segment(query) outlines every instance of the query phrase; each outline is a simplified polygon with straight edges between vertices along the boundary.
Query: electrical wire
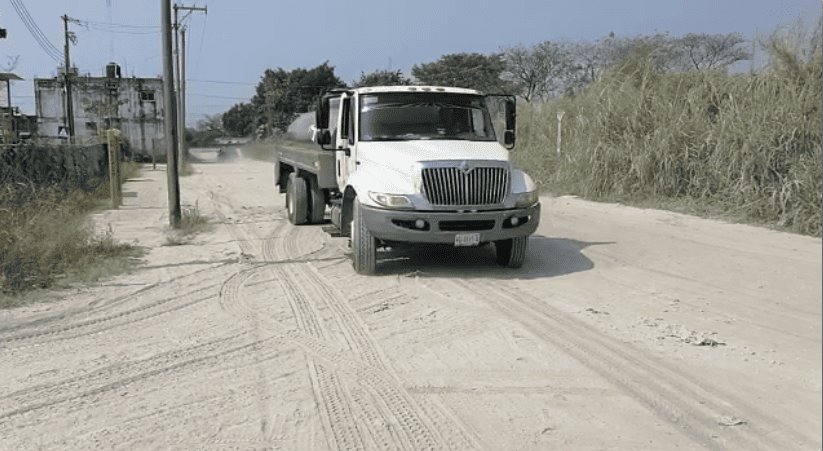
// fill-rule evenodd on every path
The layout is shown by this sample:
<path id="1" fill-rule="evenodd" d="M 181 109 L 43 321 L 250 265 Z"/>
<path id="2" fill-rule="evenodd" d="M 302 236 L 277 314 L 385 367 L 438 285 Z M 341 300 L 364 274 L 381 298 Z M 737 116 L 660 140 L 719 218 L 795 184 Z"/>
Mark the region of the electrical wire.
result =
<path id="1" fill-rule="evenodd" d="M 18 13 L 26 26 L 38 42 L 50 55 L 58 61 L 61 59 L 62 54 L 58 48 L 52 44 L 50 40 L 46 36 L 39 27 L 23 4 L 21 0 L 14 0 L 12 3 Z"/>
<path id="2" fill-rule="evenodd" d="M 50 58 L 54 59 L 58 64 L 62 59 L 62 53 L 52 44 L 39 27 L 20 0 L 8 0 L 11 4 L 32 36 L 38 44 Z"/>
<path id="3" fill-rule="evenodd" d="M 251 100 L 247 97 L 243 97 L 225 96 L 206 94 L 196 93 L 187 93 L 187 95 L 190 95 L 199 97 L 219 99 L 240 100 L 244 101 L 248 101 Z"/>
<path id="4" fill-rule="evenodd" d="M 125 24 L 109 22 L 93 21 L 90 20 L 74 19 L 78 22 L 82 22 L 86 24 L 107 28 L 122 28 L 145 29 L 153 29 L 158 30 L 161 28 L 159 26 L 147 25 L 137 25 Z"/>
<path id="5" fill-rule="evenodd" d="M 203 28 L 201 31 L 198 51 L 197 58 L 195 65 L 195 70 L 199 72 L 200 63 L 202 54 L 204 39 L 206 32 L 208 21 L 208 14 L 206 14 L 204 19 Z"/>
<path id="6" fill-rule="evenodd" d="M 23 3 L 18 0 L 10 0 L 16 11 L 26 26 L 41 46 L 45 46 L 44 49 L 53 56 L 61 56 L 60 50 L 52 44 L 50 40 L 45 35 L 33 19 Z"/>
<path id="7" fill-rule="evenodd" d="M 209 80 L 203 79 L 193 79 L 187 78 L 187 82 L 191 82 L 212 83 L 219 84 L 240 85 L 255 86 L 258 84 L 256 83 L 245 82 L 235 81 Z"/>
<path id="8" fill-rule="evenodd" d="M 144 31 L 132 30 L 119 30 L 115 28 L 107 28 L 99 27 L 91 25 L 87 25 L 86 28 L 89 30 L 118 34 L 139 35 L 157 35 L 161 32 L 158 30 L 154 31 L 142 30 Z"/>

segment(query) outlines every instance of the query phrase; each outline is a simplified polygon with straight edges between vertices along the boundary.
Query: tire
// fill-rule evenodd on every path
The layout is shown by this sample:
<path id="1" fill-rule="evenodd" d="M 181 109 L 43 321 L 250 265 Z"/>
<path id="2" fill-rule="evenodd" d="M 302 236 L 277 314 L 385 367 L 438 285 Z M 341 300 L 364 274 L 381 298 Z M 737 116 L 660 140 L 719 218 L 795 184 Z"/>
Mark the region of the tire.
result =
<path id="1" fill-rule="evenodd" d="M 289 221 L 295 225 L 306 224 L 308 217 L 308 194 L 305 179 L 292 172 L 289 176 L 287 184 L 286 197 L 286 204 Z"/>
<path id="2" fill-rule="evenodd" d="M 326 210 L 325 198 L 322 190 L 319 186 L 319 182 L 314 178 L 309 181 L 309 207 L 308 211 L 309 219 L 308 217 L 309 223 L 313 224 L 322 223 L 325 218 L 325 208 Z"/>
<path id="3" fill-rule="evenodd" d="M 376 271 L 376 259 L 377 241 L 367 229 L 361 213 L 361 209 L 359 201 L 355 198 L 353 204 L 352 238 L 351 239 L 353 255 L 353 266 L 356 272 L 363 275 L 373 275 Z"/>
<path id="4" fill-rule="evenodd" d="M 505 240 L 495 241 L 496 258 L 499 265 L 510 268 L 519 268 L 523 265 L 525 258 L 528 240 L 528 236 L 524 237 L 519 237 Z"/>

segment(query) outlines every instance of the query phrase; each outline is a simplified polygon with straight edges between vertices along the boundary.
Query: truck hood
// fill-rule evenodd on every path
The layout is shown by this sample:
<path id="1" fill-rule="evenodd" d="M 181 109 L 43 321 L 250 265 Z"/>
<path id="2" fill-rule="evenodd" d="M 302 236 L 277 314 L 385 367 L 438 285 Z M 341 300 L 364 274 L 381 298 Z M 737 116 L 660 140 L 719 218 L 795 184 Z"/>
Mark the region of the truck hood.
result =
<path id="1" fill-rule="evenodd" d="M 396 141 L 362 142 L 358 143 L 357 156 L 359 163 L 384 167 L 408 177 L 412 176 L 414 164 L 425 161 L 460 160 L 485 160 L 508 161 L 509 157 L 508 152 L 497 142 L 462 141 L 454 140 L 418 140 L 414 141 Z"/>

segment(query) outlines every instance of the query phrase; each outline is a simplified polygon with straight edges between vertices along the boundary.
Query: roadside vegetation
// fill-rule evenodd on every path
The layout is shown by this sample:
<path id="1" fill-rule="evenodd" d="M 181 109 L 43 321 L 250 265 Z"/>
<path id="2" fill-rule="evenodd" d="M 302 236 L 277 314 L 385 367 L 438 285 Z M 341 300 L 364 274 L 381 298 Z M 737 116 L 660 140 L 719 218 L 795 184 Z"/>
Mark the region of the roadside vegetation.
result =
<path id="1" fill-rule="evenodd" d="M 668 208 L 715 217 L 766 224 L 809 235 L 821 236 L 821 110 L 823 66 L 819 47 L 806 58 L 788 40 L 772 39 L 768 44 L 771 60 L 770 68 L 753 74 L 728 74 L 723 71 L 695 71 L 680 73 L 664 73 L 649 56 L 639 55 L 624 62 L 575 95 L 561 97 L 545 103 L 532 103 L 519 112 L 520 149 L 514 155 L 515 161 L 536 177 L 544 190 L 559 194 L 573 194 L 592 199 L 621 201 L 639 205 Z M 557 150 L 557 117 L 562 111 L 561 149 Z"/>
<path id="2" fill-rule="evenodd" d="M 197 203 L 192 206 L 183 206 L 181 213 L 181 218 L 177 227 L 168 230 L 165 243 L 166 246 L 175 246 L 189 244 L 193 238 L 199 233 L 209 230 L 211 226 L 207 217 L 201 214 Z"/>
<path id="3" fill-rule="evenodd" d="M 130 245 L 115 242 L 110 231 L 100 234 L 93 233 L 87 222 L 87 213 L 107 206 L 109 195 L 109 183 L 103 179 L 86 180 L 84 189 L 58 183 L 39 185 L 34 183 L 8 182 L 0 184 L 0 308 L 15 306 L 22 302 L 21 294 L 31 290 L 91 281 L 128 269 L 132 259 L 141 255 L 140 250 Z M 121 182 L 137 173 L 138 165 L 128 163 L 121 165 Z"/>

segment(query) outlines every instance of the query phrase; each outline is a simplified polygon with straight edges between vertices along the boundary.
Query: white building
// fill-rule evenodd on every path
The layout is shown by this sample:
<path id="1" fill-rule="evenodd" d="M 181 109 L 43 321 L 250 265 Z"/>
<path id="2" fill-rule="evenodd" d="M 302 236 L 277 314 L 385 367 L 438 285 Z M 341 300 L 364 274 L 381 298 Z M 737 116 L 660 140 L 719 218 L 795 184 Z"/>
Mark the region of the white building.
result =
<path id="1" fill-rule="evenodd" d="M 111 126 L 120 129 L 134 154 L 151 155 L 153 148 L 160 154 L 164 153 L 163 98 L 163 84 L 161 78 L 122 78 L 118 64 L 110 63 L 106 68 L 106 77 L 78 76 L 72 77 L 73 112 L 75 128 L 74 136 L 77 143 L 89 143 L 98 142 L 99 132 Z M 35 90 L 35 104 L 38 134 L 42 138 L 57 140 L 64 139 L 67 123 L 65 83 L 62 75 L 54 78 L 34 80 Z"/>

